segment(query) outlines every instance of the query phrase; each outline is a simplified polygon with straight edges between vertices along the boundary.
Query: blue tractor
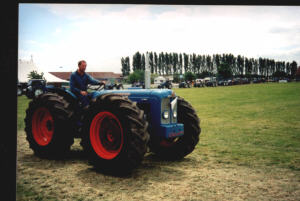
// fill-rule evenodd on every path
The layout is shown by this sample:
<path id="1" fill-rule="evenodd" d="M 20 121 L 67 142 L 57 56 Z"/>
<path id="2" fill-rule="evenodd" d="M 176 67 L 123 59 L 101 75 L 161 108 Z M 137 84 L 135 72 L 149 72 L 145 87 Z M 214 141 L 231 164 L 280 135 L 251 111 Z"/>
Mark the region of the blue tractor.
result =
<path id="1" fill-rule="evenodd" d="M 138 166 L 142 161 L 146 152 L 149 150 L 161 158 L 168 160 L 177 160 L 182 158 L 191 153 L 199 141 L 200 130 L 200 121 L 195 111 L 191 105 L 181 97 L 176 96 L 172 90 L 148 89 L 104 90 L 100 87 L 91 94 L 89 107 L 82 107 L 81 104 L 74 94 L 67 89 L 47 86 L 47 92 L 33 98 L 26 111 L 25 124 L 25 129 L 28 142 L 35 155 L 44 158 L 58 158 L 66 155 L 74 141 L 74 138 L 81 138 L 81 145 L 90 162 L 96 169 L 109 170 L 116 173 L 129 172 Z"/>

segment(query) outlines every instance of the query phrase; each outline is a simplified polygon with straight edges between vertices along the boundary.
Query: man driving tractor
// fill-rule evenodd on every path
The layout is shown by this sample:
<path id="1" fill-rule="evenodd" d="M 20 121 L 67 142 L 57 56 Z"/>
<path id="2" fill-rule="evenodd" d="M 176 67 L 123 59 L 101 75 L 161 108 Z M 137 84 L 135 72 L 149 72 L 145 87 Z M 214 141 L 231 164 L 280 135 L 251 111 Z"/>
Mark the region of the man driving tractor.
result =
<path id="1" fill-rule="evenodd" d="M 85 60 L 80 60 L 78 63 L 78 69 L 70 75 L 70 89 L 79 99 L 82 104 L 83 107 L 87 107 L 89 104 L 89 100 L 91 96 L 91 94 L 87 92 L 87 86 L 88 84 L 97 85 L 105 85 L 105 82 L 103 81 L 101 82 L 95 79 L 85 72 L 87 64 Z"/>

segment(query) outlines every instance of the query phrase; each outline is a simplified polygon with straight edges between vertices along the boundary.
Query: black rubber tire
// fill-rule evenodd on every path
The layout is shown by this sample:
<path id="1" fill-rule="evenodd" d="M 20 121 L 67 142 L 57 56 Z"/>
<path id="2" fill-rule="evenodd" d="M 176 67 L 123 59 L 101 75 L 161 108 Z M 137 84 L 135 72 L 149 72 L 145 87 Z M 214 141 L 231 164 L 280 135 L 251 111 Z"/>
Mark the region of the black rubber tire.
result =
<path id="1" fill-rule="evenodd" d="M 80 100 L 76 99 L 64 90 L 60 88 L 55 88 L 51 89 L 48 89 L 48 92 L 55 93 L 59 95 L 60 96 L 64 97 L 65 100 L 69 103 L 71 108 L 74 113 L 74 120 L 72 121 L 77 122 L 82 121 L 82 115 L 83 111 L 80 109 L 79 105 L 79 101 Z M 75 124 L 75 131 L 74 136 L 75 138 L 79 138 L 81 134 L 82 127 L 76 123 Z"/>
<path id="2" fill-rule="evenodd" d="M 192 152 L 195 148 L 199 141 L 199 137 L 201 132 L 200 124 L 200 120 L 192 106 L 186 101 L 182 97 L 178 97 L 177 113 L 178 115 L 177 119 L 178 123 L 184 124 L 184 135 L 173 139 L 175 141 L 170 141 L 171 145 L 169 146 L 162 146 L 161 143 L 163 141 L 169 141 L 159 138 L 155 138 L 151 136 L 150 145 L 150 150 L 156 154 L 159 157 L 166 160 L 179 160 Z"/>
<path id="3" fill-rule="evenodd" d="M 69 151 L 71 146 L 74 142 L 73 135 L 75 131 L 75 120 L 74 122 L 75 117 L 72 106 L 64 99 L 65 98 L 55 93 L 49 93 L 51 92 L 42 94 L 35 98 L 30 102 L 27 111 L 26 109 L 25 126 L 26 138 L 29 143 L 30 148 L 33 150 L 34 154 L 42 158 L 55 159 L 61 158 L 65 156 Z M 47 108 L 53 118 L 54 130 L 53 136 L 49 144 L 42 146 L 37 143 L 33 136 L 32 127 L 32 119 L 35 111 L 42 107 Z"/>
<path id="4" fill-rule="evenodd" d="M 96 170 L 100 170 L 114 174 L 128 174 L 141 163 L 147 150 L 148 142 L 150 138 L 148 131 L 147 133 L 148 123 L 144 118 L 144 112 L 137 107 L 135 103 L 128 99 L 128 97 L 116 94 L 105 94 L 100 96 L 95 100 L 91 102 L 90 106 L 84 117 L 83 130 L 83 135 L 81 144 L 89 160 L 89 163 L 94 166 Z M 91 144 L 90 133 L 90 127 L 93 119 L 98 113 L 106 111 L 111 113 L 117 117 L 123 130 L 123 139 L 124 137 L 123 145 L 118 155 L 111 159 L 104 159 L 97 155 Z"/>

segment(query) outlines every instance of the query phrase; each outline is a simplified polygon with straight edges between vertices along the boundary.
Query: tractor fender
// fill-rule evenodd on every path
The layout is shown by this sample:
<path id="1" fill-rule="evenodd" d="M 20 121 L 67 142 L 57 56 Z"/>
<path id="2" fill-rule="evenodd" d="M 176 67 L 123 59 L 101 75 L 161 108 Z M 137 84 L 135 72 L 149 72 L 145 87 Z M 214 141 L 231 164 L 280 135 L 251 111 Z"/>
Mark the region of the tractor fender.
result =
<path id="1" fill-rule="evenodd" d="M 57 93 L 57 94 L 62 96 L 66 98 L 68 100 L 73 102 L 77 102 L 78 100 L 78 99 L 75 94 L 74 94 L 70 91 L 63 87 L 62 88 L 56 87 L 52 85 L 48 85 L 47 87 L 46 85 L 46 91 L 48 92 Z"/>

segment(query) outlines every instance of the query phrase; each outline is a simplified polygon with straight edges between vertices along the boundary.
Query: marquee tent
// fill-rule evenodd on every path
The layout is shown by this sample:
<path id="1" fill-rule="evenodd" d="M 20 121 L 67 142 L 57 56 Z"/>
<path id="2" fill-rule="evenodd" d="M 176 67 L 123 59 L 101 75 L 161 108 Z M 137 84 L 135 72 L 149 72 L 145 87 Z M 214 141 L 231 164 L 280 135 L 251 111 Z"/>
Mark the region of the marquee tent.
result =
<path id="1" fill-rule="evenodd" d="M 61 79 L 53 75 L 48 72 L 46 72 L 38 67 L 33 61 L 32 57 L 30 61 L 18 59 L 18 78 L 19 82 L 28 82 L 29 78 L 27 77 L 30 72 L 34 70 L 38 72 L 39 74 L 43 72 L 45 74 L 43 75 L 47 82 L 48 83 L 68 83 L 68 81 L 66 80 Z"/>

